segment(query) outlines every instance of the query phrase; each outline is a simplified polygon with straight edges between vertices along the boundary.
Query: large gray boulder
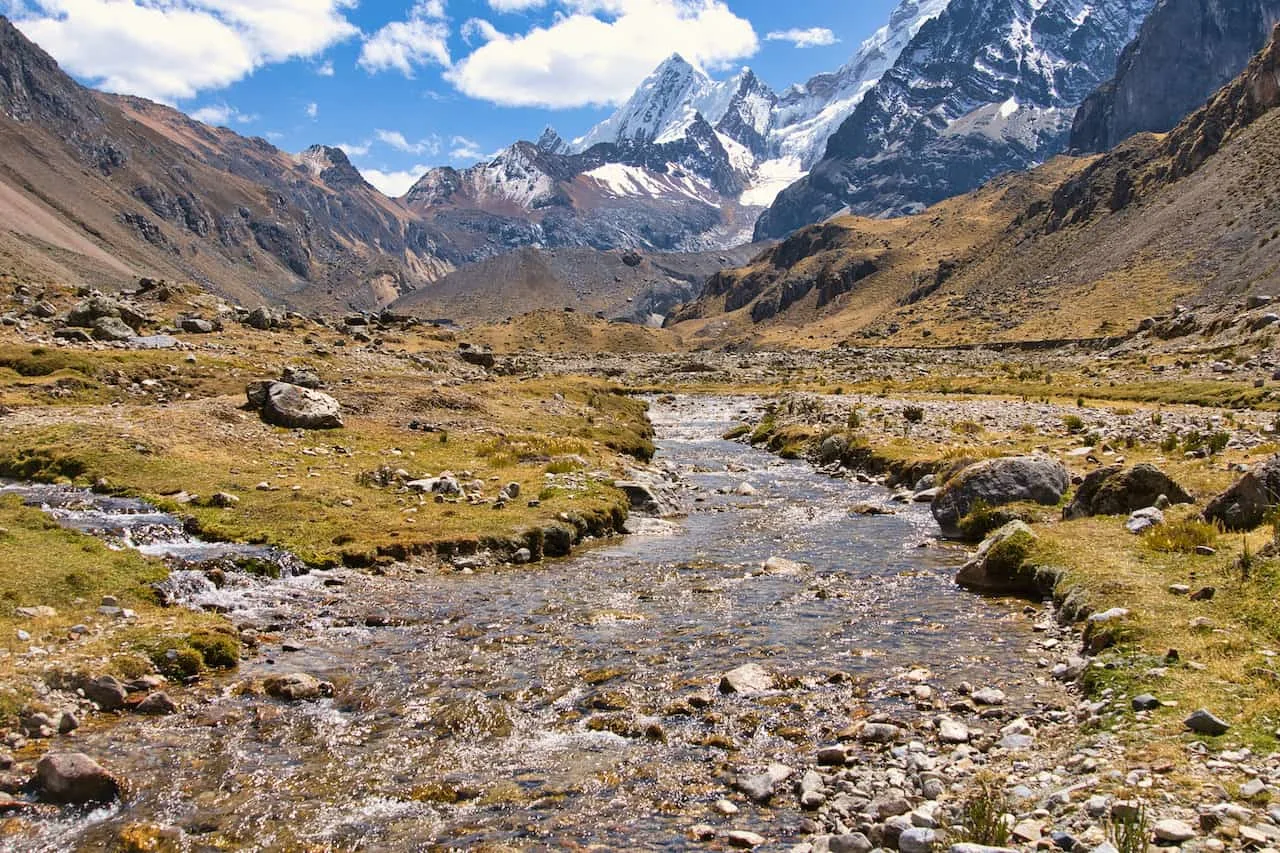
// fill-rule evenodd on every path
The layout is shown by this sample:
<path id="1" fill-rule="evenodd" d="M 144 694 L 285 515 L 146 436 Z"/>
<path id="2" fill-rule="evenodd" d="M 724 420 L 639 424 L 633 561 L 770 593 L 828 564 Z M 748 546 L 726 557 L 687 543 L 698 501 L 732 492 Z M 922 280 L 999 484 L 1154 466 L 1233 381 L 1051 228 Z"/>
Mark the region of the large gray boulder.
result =
<path id="1" fill-rule="evenodd" d="M 136 332 L 149 322 L 150 318 L 142 310 L 123 301 L 103 296 L 93 296 L 76 304 L 67 315 L 66 325 L 73 327 L 93 328 L 98 321 L 105 319 L 117 319 Z"/>
<path id="2" fill-rule="evenodd" d="M 1048 457 L 1037 456 L 1007 457 L 982 461 L 964 468 L 943 486 L 930 507 L 945 536 L 956 538 L 961 536 L 959 522 L 978 504 L 995 507 L 1017 502 L 1033 502 L 1044 505 L 1057 505 L 1070 484 L 1069 474 L 1062 464 Z"/>
<path id="3" fill-rule="evenodd" d="M 1221 524 L 1226 530 L 1235 531 L 1251 530 L 1261 524 L 1268 513 L 1280 503 L 1280 455 L 1253 466 L 1240 480 L 1210 502 L 1202 515 L 1207 522 Z"/>
<path id="4" fill-rule="evenodd" d="M 1013 521 L 998 530 L 982 542 L 974 556 L 957 572 L 956 583 L 963 587 L 988 594 L 1005 595 L 1040 595 L 1045 592 L 1038 581 L 1034 568 L 1029 566 L 1027 558 L 1037 542 L 1037 538 L 1031 528 L 1022 521 Z"/>
<path id="5" fill-rule="evenodd" d="M 321 392 L 288 383 L 267 381 L 252 383 L 246 387 L 246 396 L 251 407 L 258 409 L 263 420 L 277 426 L 306 429 L 331 429 L 343 427 L 340 404 L 332 397 Z"/>
<path id="6" fill-rule="evenodd" d="M 90 804 L 109 803 L 120 797 L 121 787 L 119 780 L 84 753 L 50 753 L 41 758 L 37 766 L 33 786 L 43 801 L 64 804 Z"/>
<path id="7" fill-rule="evenodd" d="M 1155 505 L 1162 494 L 1173 504 L 1193 503 L 1191 495 L 1169 477 L 1154 466 L 1144 463 L 1128 469 L 1115 465 L 1102 468 L 1090 473 L 1078 488 L 1071 504 L 1064 509 L 1063 518 L 1068 520 L 1097 515 L 1123 515 Z"/>

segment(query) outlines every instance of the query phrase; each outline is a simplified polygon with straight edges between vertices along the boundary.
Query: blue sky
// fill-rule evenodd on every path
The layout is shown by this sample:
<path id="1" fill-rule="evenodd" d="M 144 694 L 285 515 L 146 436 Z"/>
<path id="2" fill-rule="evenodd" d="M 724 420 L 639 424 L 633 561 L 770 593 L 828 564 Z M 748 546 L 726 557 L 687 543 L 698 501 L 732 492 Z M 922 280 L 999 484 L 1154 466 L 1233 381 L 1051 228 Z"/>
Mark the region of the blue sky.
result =
<path id="1" fill-rule="evenodd" d="M 316 143 L 342 146 L 371 181 L 389 194 L 401 193 L 427 166 L 468 165 L 520 138 L 535 138 L 547 123 L 571 140 L 611 113 L 664 57 L 677 51 L 719 78 L 747 64 L 777 90 L 845 63 L 863 39 L 885 23 L 898 0 L 422 0 L 410 3 L 344 0 L 0 0 L 0 9 L 83 83 L 171 103 L 207 122 L 265 138 L 293 153 Z"/>

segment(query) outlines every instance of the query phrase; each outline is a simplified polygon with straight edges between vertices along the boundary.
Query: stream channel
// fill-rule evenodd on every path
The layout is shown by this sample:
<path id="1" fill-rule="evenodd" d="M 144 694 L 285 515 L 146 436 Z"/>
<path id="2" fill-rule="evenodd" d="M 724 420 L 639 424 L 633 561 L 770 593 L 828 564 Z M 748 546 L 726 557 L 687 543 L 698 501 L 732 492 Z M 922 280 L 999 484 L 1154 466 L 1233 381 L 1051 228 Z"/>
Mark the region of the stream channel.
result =
<path id="1" fill-rule="evenodd" d="M 87 726 L 67 745 L 97 758 L 129 783 L 128 803 L 38 824 L 39 836 L 0 840 L 14 849 L 110 849 L 125 823 L 146 822 L 181 828 L 191 850 L 687 849 L 695 823 L 757 831 L 779 851 L 802 839 L 800 810 L 793 795 L 760 807 L 728 793 L 727 777 L 778 762 L 802 769 L 853 720 L 874 712 L 911 713 L 907 669 L 928 667 L 936 687 L 999 682 L 1013 706 L 1031 703 L 1037 674 L 1031 624 L 1019 604 L 962 593 L 952 582 L 963 551 L 928 543 L 938 532 L 926 505 L 898 505 L 891 516 L 851 516 L 854 503 L 888 503 L 887 489 L 834 478 L 719 436 L 758 400 L 682 397 L 653 403 L 661 466 L 678 473 L 690 513 L 669 523 L 640 525 L 641 533 L 595 545 L 566 560 L 461 573 L 403 567 L 384 576 L 341 570 L 268 580 L 243 578 L 215 590 L 197 571 L 174 572 L 174 595 L 225 611 L 235 624 L 255 626 L 266 640 L 221 691 L 163 719 L 124 717 L 107 725 Z M 234 689 L 244 679 L 302 671 L 334 683 L 334 698 L 288 704 Z M 97 530 L 106 511 L 115 527 L 164 528 L 165 518 L 130 504 L 54 512 L 65 524 Z M 723 673 L 752 661 L 776 674 L 778 688 L 756 696 L 722 695 L 717 688 Z M 800 574 L 761 574 L 761 564 L 775 555 L 808 565 Z M 709 806 L 725 795 L 737 799 L 741 813 L 721 818 Z M 172 553 L 174 544 L 125 533 L 150 553 Z M 368 627 L 360 615 L 374 607 L 391 616 L 384 627 Z M 200 544 L 187 542 L 180 556 L 201 557 Z M 756 494 L 737 494 L 744 481 Z"/>

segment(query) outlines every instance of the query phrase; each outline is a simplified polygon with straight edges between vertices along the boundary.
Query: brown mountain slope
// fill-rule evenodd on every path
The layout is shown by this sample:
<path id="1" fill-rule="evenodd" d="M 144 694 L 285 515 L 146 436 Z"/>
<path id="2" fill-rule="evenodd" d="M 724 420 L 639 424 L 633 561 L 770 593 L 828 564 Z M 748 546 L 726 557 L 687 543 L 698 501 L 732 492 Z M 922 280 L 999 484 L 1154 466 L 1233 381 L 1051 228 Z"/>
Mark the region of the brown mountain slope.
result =
<path id="1" fill-rule="evenodd" d="M 678 331 L 707 345 L 740 338 L 771 344 L 829 345 L 850 339 L 937 343 L 1096 337 L 1124 331 L 1182 298 L 1217 302 L 1245 292 L 1280 294 L 1280 122 L 1280 43 L 1275 38 L 1244 73 L 1167 136 L 1137 136 L 1107 155 L 1088 161 L 1058 161 L 1024 175 L 1007 176 L 971 195 L 946 201 L 916 217 L 889 223 L 846 218 L 801 231 L 742 270 L 726 272 L 713 279 L 700 301 L 679 311 Z"/>
<path id="2" fill-rule="evenodd" d="M 282 302 L 296 308 L 377 307 L 391 302 L 404 289 L 433 280 L 450 270 L 448 241 L 364 182 L 340 151 L 316 147 L 297 159 L 260 139 L 245 139 L 225 128 L 208 128 L 174 110 L 139 99 L 105 95 L 81 87 L 5 19 L 0 17 L 0 256 L 9 271 L 29 278 L 110 286 L 143 275 L 193 280 L 228 298 L 246 302 Z"/>
<path id="3" fill-rule="evenodd" d="M 723 268 L 748 261 L 759 247 L 743 247 L 721 252 L 674 254 L 603 251 L 584 248 L 537 249 L 525 248 L 460 268 L 439 281 L 406 295 L 394 303 L 392 309 L 428 318 L 446 318 L 465 325 L 490 322 L 537 310 L 570 308 L 580 313 L 647 322 L 652 315 L 665 316 L 677 302 L 694 298 L 709 277 Z"/>

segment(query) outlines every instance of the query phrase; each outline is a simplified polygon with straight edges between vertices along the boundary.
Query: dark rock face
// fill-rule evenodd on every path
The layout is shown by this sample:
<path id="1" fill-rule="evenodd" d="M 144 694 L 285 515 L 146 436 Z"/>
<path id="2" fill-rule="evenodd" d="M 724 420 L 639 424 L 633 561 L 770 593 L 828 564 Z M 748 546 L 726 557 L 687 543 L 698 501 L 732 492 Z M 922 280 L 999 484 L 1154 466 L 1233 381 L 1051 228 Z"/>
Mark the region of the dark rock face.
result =
<path id="1" fill-rule="evenodd" d="M 1069 486 L 1069 474 L 1060 462 L 1043 456 L 999 458 L 977 463 L 964 469 L 944 485 L 930 508 L 945 536 L 954 537 L 960 536 L 959 521 L 981 503 L 988 507 L 996 507 L 1020 501 L 1031 501 L 1044 505 L 1053 505 L 1059 502 Z"/>
<path id="2" fill-rule="evenodd" d="M 110 803 L 121 796 L 121 783 L 90 757 L 81 753 L 57 753 L 45 755 L 38 764 L 33 784 L 43 800 L 63 804 L 89 804 Z"/>
<path id="3" fill-rule="evenodd" d="M 1089 95 L 1076 113 L 1070 137 L 1070 149 L 1082 152 L 1108 151 L 1126 138 L 1140 132 L 1167 132 L 1212 96 L 1214 92 L 1238 75 L 1267 41 L 1272 29 L 1280 20 L 1280 0 L 1161 0 L 1149 15 L 1136 39 L 1126 47 L 1118 62 L 1116 76 Z"/>
<path id="4" fill-rule="evenodd" d="M 1280 504 L 1280 457 L 1274 457 L 1255 466 L 1225 492 L 1211 500 L 1202 515 L 1206 521 L 1220 524 L 1226 529 L 1232 531 L 1250 530 L 1261 524 L 1268 512 Z"/>
<path id="5" fill-rule="evenodd" d="M 1143 463 L 1126 470 L 1119 466 L 1110 466 L 1090 473 L 1079 487 L 1071 504 L 1064 509 L 1064 518 L 1069 520 L 1095 515 L 1123 515 L 1155 505 L 1162 494 L 1173 504 L 1190 503 L 1194 500 L 1183 488 L 1154 466 Z"/>
<path id="6" fill-rule="evenodd" d="M 828 142 L 826 154 L 809 175 L 783 192 L 756 224 L 755 239 L 776 238 L 845 210 L 874 217 L 910 214 L 943 199 L 973 189 L 1001 172 L 1035 166 L 1066 147 L 1074 108 L 1103 81 L 1112 76 L 1119 52 L 1134 36 L 1154 0 L 1109 0 L 1095 4 L 1091 14 L 1079 19 L 1072 4 L 1056 0 L 1041 5 L 1022 0 L 954 0 L 941 16 L 923 26 L 899 59 Z"/>

